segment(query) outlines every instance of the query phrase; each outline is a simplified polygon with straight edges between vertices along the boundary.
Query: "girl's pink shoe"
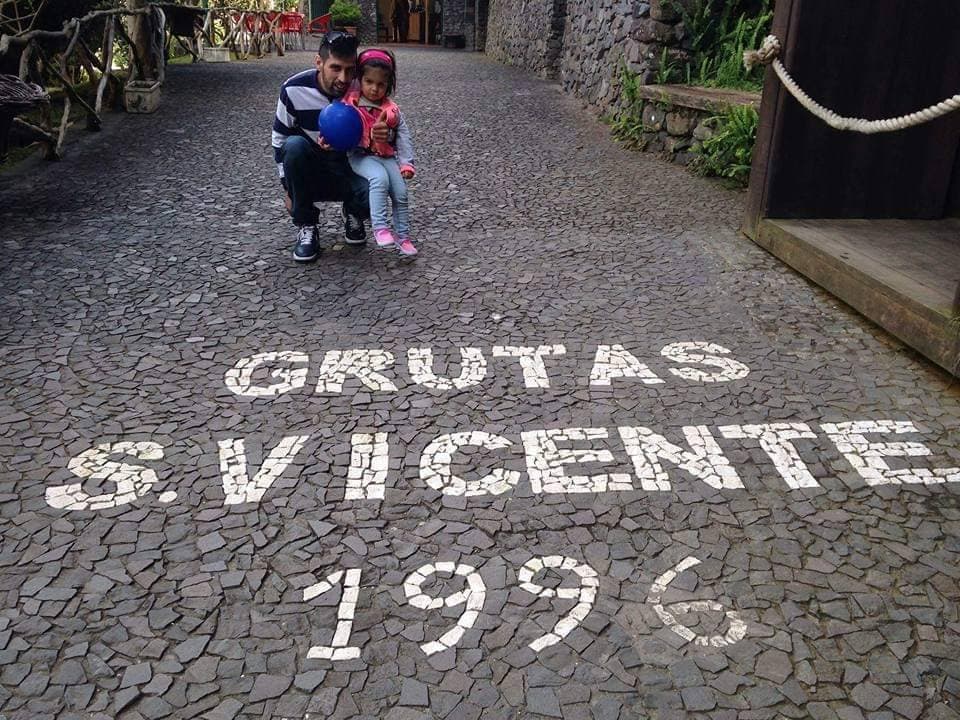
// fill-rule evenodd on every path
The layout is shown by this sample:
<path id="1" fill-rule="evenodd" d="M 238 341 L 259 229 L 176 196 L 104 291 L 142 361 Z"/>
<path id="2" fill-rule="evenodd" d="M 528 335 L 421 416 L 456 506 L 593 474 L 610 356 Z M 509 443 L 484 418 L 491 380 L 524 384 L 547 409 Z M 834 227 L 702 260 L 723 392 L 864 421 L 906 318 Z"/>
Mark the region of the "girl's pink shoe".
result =
<path id="1" fill-rule="evenodd" d="M 388 249 L 394 247 L 397 243 L 394 233 L 389 229 L 378 229 L 373 232 L 378 249 Z"/>
<path id="2" fill-rule="evenodd" d="M 410 238 L 402 238 L 397 241 L 397 247 L 401 255 L 408 256 L 414 256 L 418 254 L 418 251 L 414 244 Z"/>

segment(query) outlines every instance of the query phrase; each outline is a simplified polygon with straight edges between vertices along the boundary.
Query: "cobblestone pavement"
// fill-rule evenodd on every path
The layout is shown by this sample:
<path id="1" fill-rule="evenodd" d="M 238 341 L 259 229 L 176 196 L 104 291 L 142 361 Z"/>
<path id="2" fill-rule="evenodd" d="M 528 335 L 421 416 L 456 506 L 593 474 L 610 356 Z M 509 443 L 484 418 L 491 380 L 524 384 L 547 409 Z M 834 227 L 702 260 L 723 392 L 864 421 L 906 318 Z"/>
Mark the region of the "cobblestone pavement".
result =
<path id="1" fill-rule="evenodd" d="M 78 144 L 64 162 L 0 180 L 0 531 L 0 716 L 7 718 L 598 718 L 830 718 L 960 718 L 960 392 L 951 380 L 737 235 L 741 197 L 653 158 L 617 149 L 602 126 L 548 84 L 465 53 L 403 50 L 400 87 L 422 160 L 411 194 L 423 253 L 415 260 L 339 245 L 335 210 L 326 215 L 327 248 L 314 266 L 296 266 L 267 144 L 278 83 L 310 62 L 308 54 L 241 64 L 173 67 L 159 115 L 122 118 L 107 132 Z"/>

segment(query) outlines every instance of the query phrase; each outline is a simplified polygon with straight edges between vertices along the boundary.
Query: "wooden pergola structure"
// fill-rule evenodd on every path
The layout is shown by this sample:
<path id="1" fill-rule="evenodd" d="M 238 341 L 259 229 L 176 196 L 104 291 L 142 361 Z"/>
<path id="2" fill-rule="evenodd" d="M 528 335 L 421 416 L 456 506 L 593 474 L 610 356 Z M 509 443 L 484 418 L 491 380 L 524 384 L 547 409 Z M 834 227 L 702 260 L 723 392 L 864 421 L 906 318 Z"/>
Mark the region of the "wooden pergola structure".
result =
<path id="1" fill-rule="evenodd" d="M 101 127 L 103 106 L 108 88 L 121 82 L 112 66 L 115 39 L 122 39 L 131 57 L 127 82 L 164 82 L 163 46 L 164 16 L 155 6 L 149 6 L 133 9 L 120 8 L 92 11 L 81 17 L 66 21 L 60 30 L 33 29 L 13 35 L 0 34 L 0 56 L 15 58 L 19 67 L 18 75 L 7 79 L 4 85 L 13 88 L 18 80 L 21 88 L 31 85 L 42 88 L 47 80 L 60 83 L 63 89 L 63 110 L 59 123 L 54 123 L 49 115 L 49 96 L 44 92 L 44 126 L 40 127 L 15 116 L 30 107 L 6 101 L 6 95 L 0 95 L 0 128 L 5 132 L 12 128 L 45 145 L 47 159 L 58 159 L 61 155 L 74 104 L 85 112 L 87 128 L 97 130 Z M 83 68 L 94 86 L 93 97 L 85 97 L 78 88 L 76 77 L 78 68 Z M 132 21 L 129 31 L 126 20 Z M 6 136 L 2 144 L 6 148 Z"/>
<path id="2" fill-rule="evenodd" d="M 0 33 L 0 60 L 17 67 L 17 75 L 0 75 L 0 162 L 5 158 L 11 133 L 23 142 L 40 142 L 48 159 L 62 158 L 67 130 L 74 122 L 73 108 L 84 111 L 87 129 L 96 130 L 101 127 L 103 110 L 124 95 L 128 111 L 150 112 L 156 109 L 160 85 L 164 82 L 166 61 L 172 42 L 177 42 L 197 61 L 201 58 L 204 47 L 218 49 L 224 57 L 232 53 L 241 59 L 273 52 L 282 55 L 287 41 L 302 47 L 303 18 L 299 14 L 231 8 L 208 9 L 169 1 L 129 0 L 121 7 L 90 11 L 84 16 L 67 20 L 59 30 L 27 28 L 10 34 Z M 48 83 L 60 86 L 63 92 L 63 112 L 57 121 L 52 118 Z M 114 68 L 114 47 L 119 41 L 130 55 L 129 70 Z M 19 116 L 38 109 L 43 117 L 35 123 Z M 89 80 L 93 90 L 81 88 L 80 78 Z M 149 96 L 156 100 L 140 100 Z"/>
<path id="3" fill-rule="evenodd" d="M 911 129 L 872 136 L 833 130 L 802 108 L 768 68 L 743 230 L 751 239 L 950 372 L 960 377 L 960 111 Z M 813 99 L 844 116 L 883 118 L 908 114 L 960 93 L 960 4 L 952 0 L 932 0 L 919 4 L 893 0 L 777 0 L 773 32 L 782 42 L 782 63 Z"/>

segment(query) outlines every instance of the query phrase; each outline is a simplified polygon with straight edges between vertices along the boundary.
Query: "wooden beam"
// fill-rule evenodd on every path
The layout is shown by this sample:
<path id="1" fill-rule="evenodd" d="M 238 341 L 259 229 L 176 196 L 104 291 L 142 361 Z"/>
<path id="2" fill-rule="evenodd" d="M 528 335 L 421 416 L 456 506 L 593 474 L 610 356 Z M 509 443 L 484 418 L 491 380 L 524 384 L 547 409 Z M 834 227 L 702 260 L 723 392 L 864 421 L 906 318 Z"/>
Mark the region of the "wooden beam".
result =
<path id="1" fill-rule="evenodd" d="M 105 29 L 105 34 L 103 42 L 104 54 L 104 72 L 99 81 L 96 96 L 94 110 L 99 114 L 102 110 L 102 102 L 104 92 L 109 82 L 111 74 L 113 55 L 113 46 L 116 22 L 116 19 L 111 18 L 107 21 Z"/>
<path id="2" fill-rule="evenodd" d="M 128 18 L 129 22 L 126 30 L 126 34 L 131 45 L 131 49 L 139 58 L 139 73 L 135 79 L 147 80 L 155 78 L 155 68 L 150 60 L 152 41 L 150 30 L 150 24 L 146 14 L 153 11 L 148 4 L 148 0 L 126 0 L 127 8 L 132 11 L 147 11 Z"/>
<path id="3" fill-rule="evenodd" d="M 61 159 L 56 150 L 57 142 L 56 137 L 42 128 L 20 118 L 15 117 L 12 121 L 12 127 L 33 141 L 42 143 L 45 147 L 45 157 L 48 159 Z"/>
<path id="4" fill-rule="evenodd" d="M 76 91 L 66 73 L 66 58 L 61 55 L 60 65 L 59 69 L 53 66 L 53 64 L 45 54 L 42 49 L 38 48 L 38 51 L 53 71 L 60 79 L 63 84 L 66 96 L 65 100 L 71 100 L 76 102 L 82 107 L 95 119 L 95 123 L 92 129 L 99 129 L 101 122 L 99 115 Z M 69 103 L 66 103 L 64 116 L 69 115 Z"/>
<path id="5" fill-rule="evenodd" d="M 775 159 L 773 155 L 774 139 L 778 129 L 778 122 L 787 94 L 772 68 L 768 67 L 765 73 L 757 134 L 752 159 L 751 170 L 742 232 L 752 239 L 757 239 L 759 221 L 765 214 L 767 192 L 771 167 Z M 785 55 L 791 38 L 790 29 L 795 23 L 800 7 L 801 0 L 777 0 L 771 31 L 775 35 L 780 39 Z"/>
<path id="6" fill-rule="evenodd" d="M 960 220 L 779 220 L 766 218 L 760 221 L 756 242 L 784 262 L 849 305 L 875 323 L 951 373 L 960 377 L 960 289 L 955 286 L 960 260 L 956 240 L 960 235 Z"/>

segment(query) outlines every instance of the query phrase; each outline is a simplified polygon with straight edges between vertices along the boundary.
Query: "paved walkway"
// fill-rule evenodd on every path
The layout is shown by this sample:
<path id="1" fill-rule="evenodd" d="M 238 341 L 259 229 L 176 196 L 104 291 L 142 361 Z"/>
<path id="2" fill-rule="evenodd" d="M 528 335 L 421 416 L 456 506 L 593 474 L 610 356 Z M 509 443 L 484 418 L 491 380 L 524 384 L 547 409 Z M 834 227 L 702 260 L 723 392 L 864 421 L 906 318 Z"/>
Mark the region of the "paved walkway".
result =
<path id="1" fill-rule="evenodd" d="M 423 254 L 414 261 L 338 244 L 335 213 L 326 222 L 327 247 L 318 264 L 295 266 L 268 143 L 275 94 L 282 79 L 310 63 L 307 53 L 251 63 L 173 67 L 161 114 L 121 118 L 109 131 L 76 145 L 65 162 L 0 180 L 0 716 L 7 718 L 598 718 L 960 718 L 960 393 L 954 382 L 737 235 L 742 197 L 653 158 L 616 148 L 603 127 L 550 85 L 465 53 L 403 50 L 399 84 L 422 159 L 412 194 Z"/>

